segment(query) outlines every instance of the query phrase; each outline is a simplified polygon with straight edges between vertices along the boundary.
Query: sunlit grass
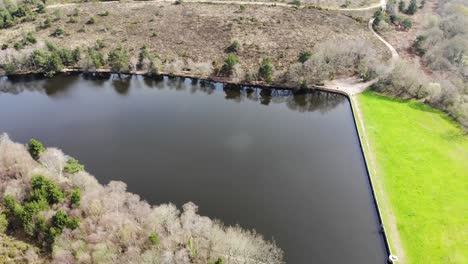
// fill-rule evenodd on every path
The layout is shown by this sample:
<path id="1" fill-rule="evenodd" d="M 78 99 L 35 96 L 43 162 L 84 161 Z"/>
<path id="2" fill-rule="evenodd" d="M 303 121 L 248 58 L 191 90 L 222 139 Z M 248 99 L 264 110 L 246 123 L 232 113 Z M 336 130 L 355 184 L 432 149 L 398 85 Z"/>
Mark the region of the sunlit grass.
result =
<path id="1" fill-rule="evenodd" d="M 386 193 L 390 201 L 407 259 L 407 263 L 468 263 L 467 239 L 468 235 L 468 137 L 459 126 L 444 114 L 421 103 L 391 99 L 372 92 L 366 92 L 358 97 L 364 120 L 368 138 L 377 164 L 377 177 L 381 178 Z"/>

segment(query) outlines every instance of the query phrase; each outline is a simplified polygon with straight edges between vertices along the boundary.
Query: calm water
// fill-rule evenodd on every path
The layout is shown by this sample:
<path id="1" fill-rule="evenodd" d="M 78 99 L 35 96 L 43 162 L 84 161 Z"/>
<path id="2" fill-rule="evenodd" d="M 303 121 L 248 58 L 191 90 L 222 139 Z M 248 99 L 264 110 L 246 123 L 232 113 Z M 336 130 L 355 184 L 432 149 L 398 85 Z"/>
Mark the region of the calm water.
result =
<path id="1" fill-rule="evenodd" d="M 320 92 L 303 94 L 280 90 L 240 89 L 207 82 L 176 78 L 156 81 L 140 77 L 99 79 L 80 76 L 61 76 L 46 80 L 28 79 L 14 80 L 0 79 L 0 132 L 7 132 L 15 141 L 26 142 L 34 136 L 48 146 L 58 146 L 66 153 L 77 158 L 104 184 L 112 180 L 122 180 L 128 184 L 128 189 L 152 203 L 172 202 L 180 206 L 189 200 L 199 205 L 201 214 L 217 218 L 230 225 L 239 224 L 245 228 L 254 229 L 269 239 L 273 238 L 284 251 L 287 263 L 384 263 L 386 254 L 358 141 L 348 100 L 344 96 Z"/>

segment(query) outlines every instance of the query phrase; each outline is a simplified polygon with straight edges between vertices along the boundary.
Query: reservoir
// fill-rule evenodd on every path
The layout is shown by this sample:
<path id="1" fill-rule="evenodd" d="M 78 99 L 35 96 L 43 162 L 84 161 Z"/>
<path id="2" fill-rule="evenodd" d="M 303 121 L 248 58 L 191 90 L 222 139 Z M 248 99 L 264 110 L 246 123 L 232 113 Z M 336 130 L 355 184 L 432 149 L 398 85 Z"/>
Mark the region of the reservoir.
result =
<path id="1" fill-rule="evenodd" d="M 154 205 L 171 202 L 179 206 L 191 200 L 199 206 L 199 213 L 219 220 L 228 225 L 239 225 L 246 229 L 255 230 L 284 250 L 286 263 L 351 263 L 368 264 L 385 263 L 386 252 L 368 177 L 348 99 L 341 95 L 317 91 L 311 92 L 233 86 L 187 78 L 145 78 L 141 76 L 124 76 L 110 75 L 104 78 L 79 74 L 44 79 L 33 77 L 0 78 L 0 133 L 6 132 L 15 141 L 25 143 L 31 138 L 36 138 L 46 146 L 60 148 L 67 154 L 76 158 L 103 184 L 119 179 L 128 185 L 128 189 Z"/>

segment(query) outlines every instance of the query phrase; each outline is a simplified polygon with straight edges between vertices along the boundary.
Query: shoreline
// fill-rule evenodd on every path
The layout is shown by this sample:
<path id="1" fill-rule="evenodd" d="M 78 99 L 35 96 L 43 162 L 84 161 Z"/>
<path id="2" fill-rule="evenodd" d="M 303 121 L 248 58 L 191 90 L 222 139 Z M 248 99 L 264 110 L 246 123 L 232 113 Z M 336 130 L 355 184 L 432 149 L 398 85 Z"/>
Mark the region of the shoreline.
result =
<path id="1" fill-rule="evenodd" d="M 301 88 L 293 85 L 273 83 L 269 84 L 263 81 L 247 82 L 249 81 L 241 81 L 241 82 L 233 80 L 228 77 L 218 76 L 200 76 L 187 73 L 177 74 L 173 74 L 162 72 L 158 74 L 150 75 L 143 71 L 133 71 L 120 73 L 111 71 L 110 69 L 103 69 L 92 71 L 88 71 L 81 69 L 65 69 L 57 74 L 73 74 L 110 75 L 142 76 L 149 78 L 158 78 L 166 76 L 169 77 L 188 78 L 207 81 L 239 86 L 245 86 L 264 89 L 277 89 L 294 91 L 305 90 L 315 91 L 315 90 L 337 94 L 343 95 L 349 99 L 351 95 L 347 91 L 327 87 L 320 85 L 312 85 L 306 88 Z M 40 72 L 34 72 L 21 72 L 13 74 L 0 74 L 0 78 L 16 78 L 32 76 L 36 76 L 47 79 L 52 77 L 45 76 Z"/>

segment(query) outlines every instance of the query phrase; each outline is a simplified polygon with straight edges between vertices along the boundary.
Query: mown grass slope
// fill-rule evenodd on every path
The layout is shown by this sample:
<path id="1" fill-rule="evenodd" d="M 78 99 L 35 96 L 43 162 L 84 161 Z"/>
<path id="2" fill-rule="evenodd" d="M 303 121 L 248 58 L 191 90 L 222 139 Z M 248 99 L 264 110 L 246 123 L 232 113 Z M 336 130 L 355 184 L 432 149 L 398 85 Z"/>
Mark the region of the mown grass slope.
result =
<path id="1" fill-rule="evenodd" d="M 367 92 L 358 96 L 372 153 L 376 161 L 377 176 L 382 182 L 386 193 L 389 198 L 406 255 L 407 263 L 468 263 L 468 251 L 466 251 L 466 239 L 468 232 L 468 137 L 459 126 L 440 112 L 426 105 L 412 101 L 404 101 L 385 97 L 373 92 Z"/>

